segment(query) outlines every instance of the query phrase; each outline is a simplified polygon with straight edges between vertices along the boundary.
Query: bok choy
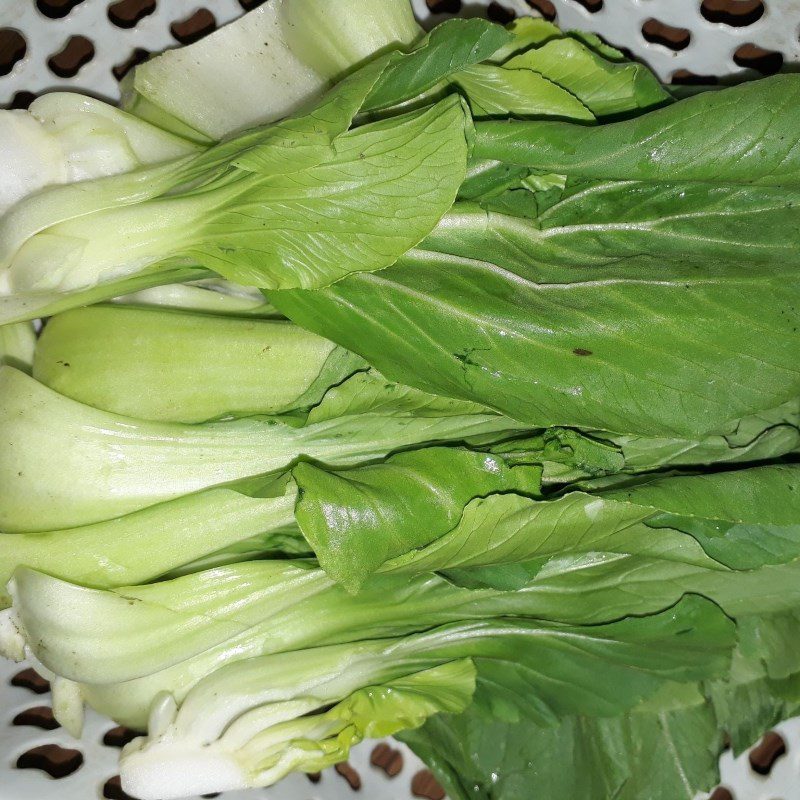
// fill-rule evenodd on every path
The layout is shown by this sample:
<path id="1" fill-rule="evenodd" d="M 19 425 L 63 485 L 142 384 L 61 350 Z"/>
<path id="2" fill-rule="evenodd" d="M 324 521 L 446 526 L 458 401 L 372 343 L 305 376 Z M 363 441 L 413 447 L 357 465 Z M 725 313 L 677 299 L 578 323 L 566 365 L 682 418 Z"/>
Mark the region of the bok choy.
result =
<path id="1" fill-rule="evenodd" d="M 37 99 L 29 112 L 0 112 L 0 324 L 0 419 L 0 653 L 27 659 L 52 682 L 54 717 L 78 736 L 86 705 L 142 734 L 121 753 L 121 786 L 131 797 L 154 800 L 272 785 L 291 771 L 314 772 L 342 761 L 364 738 L 400 735 L 428 762 L 452 800 L 521 800 L 535 788 L 542 800 L 693 800 L 716 783 L 724 732 L 738 752 L 768 727 L 800 710 L 800 395 L 799 78 L 789 74 L 708 92 L 676 93 L 599 38 L 526 17 L 504 27 L 473 16 L 421 30 L 407 0 L 272 0 L 204 41 L 157 56 L 125 79 L 123 109 L 64 92 Z"/>

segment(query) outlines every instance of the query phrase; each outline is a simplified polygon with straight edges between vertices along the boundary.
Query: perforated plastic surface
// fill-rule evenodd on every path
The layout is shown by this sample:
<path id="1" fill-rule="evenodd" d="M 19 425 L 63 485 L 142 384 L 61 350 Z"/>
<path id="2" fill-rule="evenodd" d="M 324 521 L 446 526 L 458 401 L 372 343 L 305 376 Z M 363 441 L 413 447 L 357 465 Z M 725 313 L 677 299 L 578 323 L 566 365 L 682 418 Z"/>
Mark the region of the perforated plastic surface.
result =
<path id="1" fill-rule="evenodd" d="M 34 94 L 65 85 L 111 98 L 118 97 L 118 77 L 136 60 L 226 23 L 258 3 L 249 0 L 37 0 L 0 0 L 0 104 L 25 105 Z M 641 0 L 467 0 L 412 0 L 421 19 L 435 21 L 443 15 L 430 13 L 430 8 L 484 14 L 488 5 L 499 19 L 539 10 L 563 27 L 590 30 L 648 62 L 662 79 L 734 75 L 754 66 L 772 72 L 783 62 L 800 62 L 800 0 L 703 0 Z M 49 694 L 9 684 L 25 667 L 0 660 L 0 800 L 92 800 L 102 797 L 125 800 L 113 778 L 119 749 L 102 741 L 114 724 L 89 712 L 84 737 L 79 743 L 58 727 L 47 731 L 36 725 L 52 727 L 48 720 Z M 402 755 L 403 769 L 393 778 L 369 763 L 375 742 L 356 748 L 351 759 L 352 772 L 328 770 L 315 785 L 306 776 L 294 775 L 272 789 L 224 794 L 226 800 L 343 800 L 354 797 L 350 783 L 360 783 L 360 796 L 373 800 L 407 800 L 410 796 L 438 798 L 420 772 L 425 766 L 402 745 L 391 743 Z M 731 794 L 717 790 L 713 800 L 792 800 L 800 796 L 800 719 L 777 726 L 787 752 L 780 756 L 780 740 L 773 739 L 765 749 L 775 759 L 767 776 L 755 773 L 746 754 L 735 760 L 726 752 L 721 761 L 723 784 Z M 59 763 L 52 771 L 70 773 L 56 780 L 40 767 Z M 400 760 L 390 754 L 388 772 L 395 772 Z"/>
<path id="2" fill-rule="evenodd" d="M 11 685 L 12 678 L 27 668 L 25 664 L 17 665 L 0 658 L 0 800 L 91 800 L 108 797 L 112 800 L 124 800 L 108 782 L 118 774 L 119 745 L 104 744 L 103 740 L 115 724 L 89 711 L 83 736 L 78 742 L 61 728 L 45 730 L 32 724 L 19 724 L 27 710 L 27 719 L 40 723 L 48 718 L 37 710 L 50 707 L 51 698 L 49 692 L 38 694 L 29 687 Z M 401 743 L 391 742 L 391 747 L 402 752 L 402 770 L 391 779 L 384 770 L 369 763 L 377 742 L 369 742 L 353 750 L 349 763 L 353 771 L 348 773 L 350 781 L 358 780 L 358 795 L 351 786 L 347 778 L 331 768 L 322 774 L 317 784 L 304 775 L 292 775 L 271 789 L 224 793 L 224 800 L 356 800 L 360 796 L 372 800 L 405 800 L 411 797 L 411 783 L 425 766 Z M 76 766 L 78 756 L 52 750 L 44 752 L 35 749 L 54 744 L 63 751 L 74 751 L 82 756 L 82 763 L 71 773 L 56 779 L 40 768 L 17 768 L 20 758 L 34 750 L 34 755 L 26 759 L 48 766 L 57 774 Z"/>
<path id="3" fill-rule="evenodd" d="M 800 62 L 800 0 L 499 0 L 412 0 L 420 18 L 439 19 L 429 8 L 482 14 L 486 6 L 493 5 L 498 15 L 543 12 L 564 27 L 591 30 L 647 62 L 664 81 L 689 79 L 693 76 L 731 76 L 753 68 L 771 72 L 783 64 Z M 0 5 L 0 103 L 10 103 L 19 92 L 18 102 L 56 86 L 70 86 L 111 98 L 118 96 L 118 77 L 134 61 L 179 43 L 186 35 L 182 30 L 209 31 L 243 13 L 243 8 L 259 4 L 255 0 L 29 0 L 1 0 Z M 39 9 L 55 14 L 68 13 L 55 19 Z"/>

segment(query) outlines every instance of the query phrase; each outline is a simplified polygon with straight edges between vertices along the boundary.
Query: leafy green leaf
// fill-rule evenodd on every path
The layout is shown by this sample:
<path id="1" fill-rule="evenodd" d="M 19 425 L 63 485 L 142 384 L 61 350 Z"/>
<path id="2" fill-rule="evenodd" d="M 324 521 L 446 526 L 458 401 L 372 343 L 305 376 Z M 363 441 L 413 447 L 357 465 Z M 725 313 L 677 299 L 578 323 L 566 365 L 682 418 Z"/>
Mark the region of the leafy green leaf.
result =
<path id="1" fill-rule="evenodd" d="M 87 289 L 79 289 L 74 291 L 16 292 L 10 295 L 0 294 L 0 325 L 12 324 L 57 314 L 77 307 L 110 300 L 114 298 L 178 282 L 207 278 L 208 270 L 196 268 L 173 268 L 155 272 L 146 272 L 132 277 L 104 282 Z"/>
<path id="2" fill-rule="evenodd" d="M 658 513 L 646 521 L 650 527 L 680 530 L 692 535 L 714 559 L 735 569 L 752 569 L 768 564 L 786 563 L 800 556 L 800 473 L 795 466 L 774 466 L 711 474 L 659 479 L 627 489 L 613 489 L 603 494 L 604 498 L 621 500 L 659 509 Z"/>
<path id="3" fill-rule="evenodd" d="M 615 718 L 569 717 L 554 727 L 540 727 L 525 721 L 512 724 L 488 721 L 471 709 L 459 716 L 441 715 L 432 718 L 421 730 L 404 732 L 400 737 L 433 768 L 452 800 L 515 800 L 526 795 L 534 785 L 541 797 L 606 798 L 633 800 L 646 796 L 651 800 L 694 800 L 698 793 L 710 789 L 718 780 L 717 760 L 722 749 L 722 737 L 713 712 L 700 696 L 694 704 L 661 712 L 635 712 Z"/>
<path id="4" fill-rule="evenodd" d="M 570 195 L 533 221 L 458 204 L 420 247 L 408 252 L 393 268 L 369 275 L 353 275 L 321 292 L 275 292 L 271 300 L 293 320 L 362 355 L 388 377 L 431 391 L 484 403 L 536 426 L 575 426 L 664 439 L 695 439 L 732 433 L 741 417 L 764 413 L 798 397 L 800 382 L 794 355 L 800 343 L 794 211 L 790 190 L 773 187 L 730 189 L 709 186 L 623 184 L 595 186 Z"/>
<path id="5" fill-rule="evenodd" d="M 476 18 L 472 19 L 448 20 L 437 26 L 408 54 L 394 57 L 365 102 L 364 110 L 373 111 L 389 107 L 423 94 L 457 71 L 485 60 L 510 41 L 511 35 L 501 26 Z"/>
<path id="6" fill-rule="evenodd" d="M 295 498 L 294 489 L 276 497 L 251 497 L 227 488 L 217 488 L 173 500 L 121 517 L 82 527 L 38 533 L 0 534 L 0 607 L 8 606 L 10 598 L 4 589 L 18 566 L 25 566 L 65 580 L 96 588 L 109 588 L 137 583 L 146 583 L 195 560 L 258 536 L 262 551 L 277 549 L 269 543 L 285 532 L 296 531 L 293 514 Z"/>
<path id="7" fill-rule="evenodd" d="M 633 471 L 661 466 L 705 465 L 763 461 L 800 451 L 800 400 L 792 400 L 777 408 L 748 416 L 733 422 L 724 434 L 707 436 L 699 439 L 663 438 L 650 438 L 633 435 L 611 436 L 596 431 L 596 436 L 614 443 L 623 452 L 626 466 Z"/>
<path id="8" fill-rule="evenodd" d="M 631 619 L 589 629 L 544 625 L 529 621 L 456 624 L 401 639 L 376 640 L 247 659 L 217 670 L 193 688 L 178 708 L 167 698 L 157 705 L 151 718 L 150 736 L 127 751 L 136 754 L 137 774 L 145 765 L 176 768 L 202 753 L 202 762 L 232 755 L 255 735 L 263 731 L 260 752 L 273 726 L 303 718 L 305 725 L 320 719 L 308 713 L 337 703 L 366 686 L 390 683 L 404 676 L 473 657 L 478 671 L 478 701 L 484 710 L 489 710 L 490 689 L 503 704 L 491 706 L 496 713 L 521 710 L 508 704 L 511 698 L 536 719 L 551 722 L 571 710 L 614 715 L 676 680 L 691 681 L 715 675 L 726 668 L 731 641 L 731 625 L 713 605 L 695 598 L 649 620 Z M 256 784 L 242 779 L 240 770 L 214 770 L 218 790 Z M 146 797 L 155 796 L 131 780 L 127 785 Z M 122 771 L 133 770 L 134 763 L 126 762 Z M 563 691 L 565 680 L 573 691 Z M 266 775 L 257 783 L 270 783 Z"/>
<path id="9" fill-rule="evenodd" d="M 482 64 L 464 68 L 454 78 L 454 82 L 465 92 L 475 117 L 507 116 L 520 117 L 558 117 L 575 120 L 594 121 L 594 115 L 581 101 L 554 81 L 532 70 L 519 68 L 510 69 L 503 66 Z"/>
<path id="10" fill-rule="evenodd" d="M 509 466 L 502 458 L 485 453 L 453 448 L 430 448 L 396 455 L 384 463 L 351 471 L 329 472 L 309 464 L 300 464 L 291 472 L 299 490 L 296 514 L 298 523 L 324 569 L 350 591 L 357 591 L 367 577 L 389 559 L 430 543 L 456 526 L 466 504 L 475 497 L 503 491 L 539 493 L 541 469 L 522 466 Z"/>
<path id="11" fill-rule="evenodd" d="M 273 784 L 291 771 L 318 771 L 345 760 L 352 746 L 367 738 L 385 737 L 401 729 L 418 727 L 429 717 L 441 711 L 458 712 L 468 705 L 475 681 L 474 667 L 468 660 L 446 664 L 382 684 L 356 690 L 348 697 L 322 713 L 281 722 L 259 731 L 258 724 L 240 725 L 211 746 L 191 754 L 176 769 L 184 791 L 204 791 L 210 788 L 228 789 L 235 785 L 256 787 Z M 144 797 L 163 794 L 164 777 L 159 765 L 160 758 L 151 759 L 151 749 L 161 758 L 165 743 L 169 759 L 169 745 L 153 736 L 154 741 L 139 740 L 126 749 L 120 764 L 126 790 Z M 213 771 L 209 772 L 209 758 Z"/>
<path id="12" fill-rule="evenodd" d="M 551 40 L 563 37 L 564 33 L 555 25 L 543 19 L 529 16 L 524 16 L 516 18 L 505 28 L 513 37 L 510 42 L 498 50 L 489 61 L 496 63 L 501 63 L 516 53 L 524 52 L 531 47 L 543 44 Z"/>
<path id="13" fill-rule="evenodd" d="M 326 464 L 352 464 L 381 458 L 393 451 L 424 443 L 470 440 L 471 436 L 500 438 L 524 426 L 487 411 L 451 404 L 451 409 L 426 409 L 432 398 L 416 391 L 420 413 L 414 408 L 398 408 L 341 416 L 324 413 L 329 404 L 322 400 L 319 422 L 310 417 L 307 424 L 291 416 L 220 421 L 197 425 L 139 420 L 101 411 L 61 396 L 27 376 L 6 366 L 0 372 L 0 528 L 9 532 L 45 530 L 84 525 L 111 518 L 210 487 L 285 470 L 302 458 L 316 459 Z"/>
<path id="14" fill-rule="evenodd" d="M 594 114 L 600 117 L 649 108 L 669 102 L 670 97 L 653 73 L 645 66 L 634 62 L 616 63 L 603 58 L 577 39 L 566 37 L 551 40 L 512 58 L 504 64 L 506 69 L 522 69 L 535 71 L 572 93 Z"/>
<path id="15" fill-rule="evenodd" d="M 231 187 L 215 213 L 198 221 L 199 229 L 188 244 L 186 254 L 230 279 L 268 289 L 327 285 L 352 271 L 383 269 L 421 240 L 450 207 L 464 178 L 467 148 L 464 111 L 458 98 L 448 98 L 430 109 L 386 122 L 373 123 L 338 137 L 335 143 L 335 157 L 329 162 L 292 174 L 269 176 Z"/>
<path id="16" fill-rule="evenodd" d="M 713 92 L 703 93 L 627 121 L 591 128 L 560 122 L 482 122 L 476 126 L 475 156 L 528 166 L 544 171 L 596 179 L 659 181 L 696 181 L 716 183 L 736 183 L 796 187 L 800 178 L 800 157 L 795 138 L 800 94 L 800 79 L 794 75 L 781 75 Z"/>

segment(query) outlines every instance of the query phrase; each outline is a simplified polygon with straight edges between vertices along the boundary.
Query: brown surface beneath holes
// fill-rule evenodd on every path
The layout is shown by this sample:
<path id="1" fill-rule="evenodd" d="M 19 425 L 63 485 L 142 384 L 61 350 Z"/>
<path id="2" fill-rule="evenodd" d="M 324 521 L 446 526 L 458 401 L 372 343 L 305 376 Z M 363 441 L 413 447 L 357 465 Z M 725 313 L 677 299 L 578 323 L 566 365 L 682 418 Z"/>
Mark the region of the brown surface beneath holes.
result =
<path id="1" fill-rule="evenodd" d="M 381 743 L 376 746 L 371 753 L 370 762 L 372 765 L 381 769 L 391 778 L 396 777 L 402 770 L 404 763 L 402 753 L 398 750 L 385 743 Z"/>
<path id="2" fill-rule="evenodd" d="M 777 760 L 785 754 L 787 749 L 785 742 L 779 734 L 772 730 L 764 735 L 759 744 L 750 751 L 749 756 L 750 767 L 758 774 L 763 775 L 768 775 Z"/>
<path id="3" fill-rule="evenodd" d="M 108 6 L 108 16 L 111 22 L 118 27 L 127 29 L 135 27 L 141 19 L 155 11 L 156 7 L 156 0 L 121 0 Z"/>
<path id="4" fill-rule="evenodd" d="M 122 726 L 118 726 L 107 731 L 102 740 L 104 745 L 112 747 L 122 748 L 134 739 L 142 735 L 128 728 Z"/>
<path id="5" fill-rule="evenodd" d="M 177 41 L 184 45 L 188 45 L 194 43 L 215 30 L 217 26 L 216 18 L 208 9 L 201 8 L 187 18 L 183 20 L 173 23 L 170 27 L 170 32 Z"/>
<path id="6" fill-rule="evenodd" d="M 681 69 L 674 72 L 671 77 L 671 83 L 681 85 L 716 85 L 719 81 L 718 76 L 704 75 L 699 75 L 685 69 Z"/>
<path id="7" fill-rule="evenodd" d="M 762 0 L 703 0 L 701 7 L 701 13 L 704 18 L 713 23 L 720 23 L 738 27 L 751 25 L 760 19 L 766 11 Z"/>
<path id="8" fill-rule="evenodd" d="M 456 14 L 460 12 L 462 7 L 462 3 L 461 0 L 426 0 L 426 4 L 431 13 L 438 14 L 446 13 L 449 14 Z"/>
<path id="9" fill-rule="evenodd" d="M 37 694 L 44 694 L 50 691 L 50 683 L 42 677 L 32 668 L 28 668 L 16 674 L 10 681 L 11 685 L 17 687 L 25 688 Z"/>
<path id="10" fill-rule="evenodd" d="M 27 44 L 25 39 L 19 31 L 11 28 L 0 28 L 0 77 L 9 74 L 18 61 L 23 58 L 27 50 Z"/>
<path id="11" fill-rule="evenodd" d="M 103 797 L 109 800 L 136 800 L 122 790 L 120 776 L 114 776 L 107 781 L 103 787 L 102 794 Z"/>
<path id="12" fill-rule="evenodd" d="M 553 21 L 556 19 L 557 13 L 555 6 L 550 0 L 526 0 L 526 3 L 532 8 L 540 13 L 547 21 Z"/>
<path id="13" fill-rule="evenodd" d="M 512 9 L 508 8 L 497 2 L 491 2 L 487 9 L 487 16 L 492 21 L 504 25 L 511 23 L 516 17 L 516 13 Z"/>
<path id="14" fill-rule="evenodd" d="M 656 19 L 652 18 L 644 23 L 642 30 L 643 37 L 649 42 L 658 44 L 672 50 L 679 51 L 685 49 L 691 43 L 691 32 L 687 29 L 672 27 Z"/>
<path id="15" fill-rule="evenodd" d="M 439 784 L 430 770 L 422 770 L 414 775 L 411 785 L 411 791 L 414 796 L 420 798 L 425 798 L 428 800 L 444 800 L 445 796 L 445 792 Z"/>
<path id="16" fill-rule="evenodd" d="M 709 800 L 734 800 L 733 796 L 729 790 L 723 787 L 718 787 L 714 791 L 709 798 Z"/>
<path id="17" fill-rule="evenodd" d="M 54 719 L 52 708 L 45 706 L 38 706 L 24 710 L 15 716 L 12 722 L 14 726 L 36 727 L 45 730 L 51 731 L 60 727 L 59 723 Z"/>
<path id="18" fill-rule="evenodd" d="M 85 64 L 92 60 L 95 52 L 94 46 L 88 38 L 80 35 L 69 37 L 63 49 L 49 58 L 47 64 L 50 71 L 60 78 L 70 78 L 75 76 Z"/>
<path id="19" fill-rule="evenodd" d="M 352 790 L 357 791 L 361 789 L 361 779 L 359 773 L 347 762 L 346 762 L 335 765 L 335 771 L 346 780 Z"/>
<path id="20" fill-rule="evenodd" d="M 59 779 L 69 776 L 78 770 L 83 765 L 83 754 L 77 750 L 63 748 L 54 744 L 48 744 L 33 748 L 22 754 L 17 760 L 16 765 L 18 769 L 36 769 L 44 771 L 53 778 Z"/>
<path id="21" fill-rule="evenodd" d="M 741 46 L 735 51 L 733 59 L 736 64 L 741 67 L 754 69 L 766 75 L 775 73 L 779 71 L 783 65 L 784 60 L 782 54 L 776 51 L 767 50 L 753 43 L 746 43 Z"/>
<path id="22" fill-rule="evenodd" d="M 592 13 L 597 13 L 602 9 L 604 4 L 604 0 L 573 0 L 576 2 L 587 10 Z"/>
<path id="23" fill-rule="evenodd" d="M 74 8 L 80 4 L 84 0 L 36 0 L 36 8 L 44 15 L 53 19 L 58 19 L 67 16 Z"/>

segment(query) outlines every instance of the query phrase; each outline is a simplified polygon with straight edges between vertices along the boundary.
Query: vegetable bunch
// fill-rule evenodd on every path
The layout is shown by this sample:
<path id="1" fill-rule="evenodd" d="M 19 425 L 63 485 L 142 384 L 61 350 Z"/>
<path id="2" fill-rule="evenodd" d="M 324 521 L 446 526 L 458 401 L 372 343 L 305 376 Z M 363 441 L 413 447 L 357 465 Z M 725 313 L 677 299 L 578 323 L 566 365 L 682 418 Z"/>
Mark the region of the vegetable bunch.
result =
<path id="1" fill-rule="evenodd" d="M 270 785 L 292 771 L 314 772 L 343 760 L 363 738 L 400 734 L 433 767 L 453 800 L 521 800 L 535 780 L 539 797 L 675 800 L 711 788 L 725 734 L 741 750 L 765 727 L 800 710 L 800 368 L 800 78 L 788 75 L 677 99 L 646 69 L 595 38 L 526 18 L 505 28 L 479 19 L 446 21 L 425 35 L 405 0 L 273 0 L 205 40 L 137 67 L 120 110 L 77 95 L 52 94 L 0 119 L 0 168 L 9 174 L 0 203 L 0 653 L 33 660 L 53 681 L 55 716 L 79 736 L 85 703 L 143 734 L 122 751 L 124 791 L 145 800 Z M 38 338 L 30 321 L 49 316 Z"/>

